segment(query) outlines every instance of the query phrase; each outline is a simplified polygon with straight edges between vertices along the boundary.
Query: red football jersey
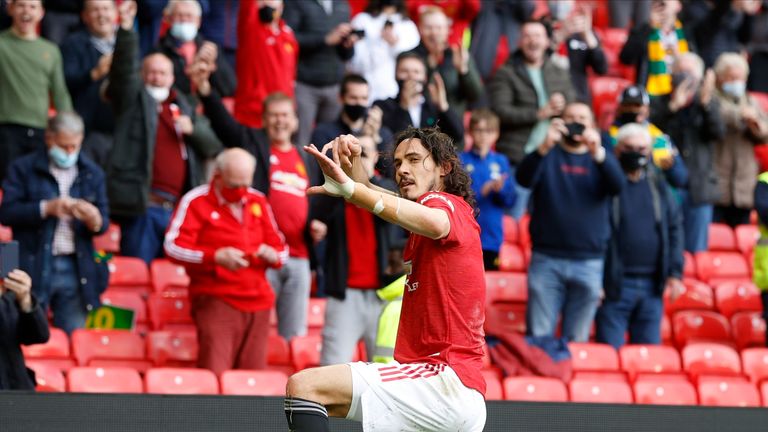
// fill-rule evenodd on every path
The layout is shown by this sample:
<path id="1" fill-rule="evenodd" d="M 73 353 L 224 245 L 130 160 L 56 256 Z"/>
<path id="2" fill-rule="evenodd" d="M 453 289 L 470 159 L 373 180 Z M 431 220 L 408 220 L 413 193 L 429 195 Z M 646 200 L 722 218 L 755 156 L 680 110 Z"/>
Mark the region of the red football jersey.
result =
<path id="1" fill-rule="evenodd" d="M 309 186 L 309 181 L 305 165 L 297 148 L 292 145 L 288 151 L 281 151 L 272 146 L 270 150 L 270 186 L 269 203 L 272 208 L 279 228 L 285 237 L 291 257 L 308 258 L 309 256 L 304 234 L 307 222 L 309 202 L 306 191 Z"/>
<path id="2" fill-rule="evenodd" d="M 404 259 L 407 278 L 394 357 L 399 363 L 446 363 L 453 369 L 464 384 L 485 394 L 485 380 L 481 375 L 484 341 L 483 325 L 485 318 L 485 280 L 479 226 L 474 217 L 472 208 L 460 197 L 443 192 L 427 192 L 416 201 L 428 207 L 441 209 L 446 212 L 450 220 L 451 230 L 446 238 L 435 240 L 411 233 L 404 251 Z"/>

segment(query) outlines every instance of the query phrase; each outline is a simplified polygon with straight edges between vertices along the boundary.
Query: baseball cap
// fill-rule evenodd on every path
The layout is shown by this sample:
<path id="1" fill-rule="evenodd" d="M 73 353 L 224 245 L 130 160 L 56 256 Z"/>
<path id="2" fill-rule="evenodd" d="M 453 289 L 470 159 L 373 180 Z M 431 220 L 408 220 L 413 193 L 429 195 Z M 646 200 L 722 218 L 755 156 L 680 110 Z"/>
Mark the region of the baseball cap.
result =
<path id="1" fill-rule="evenodd" d="M 635 85 L 631 85 L 624 89 L 618 100 L 619 104 L 626 104 L 649 105 L 650 101 L 648 94 L 643 87 Z"/>

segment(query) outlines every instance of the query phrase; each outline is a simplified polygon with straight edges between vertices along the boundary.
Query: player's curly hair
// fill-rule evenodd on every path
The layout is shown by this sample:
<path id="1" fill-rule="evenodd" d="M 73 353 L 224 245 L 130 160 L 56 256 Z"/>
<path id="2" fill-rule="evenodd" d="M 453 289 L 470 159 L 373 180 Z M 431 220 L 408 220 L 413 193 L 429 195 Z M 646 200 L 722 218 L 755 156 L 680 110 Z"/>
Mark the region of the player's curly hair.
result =
<path id="1" fill-rule="evenodd" d="M 471 178 L 464 169 L 458 157 L 453 140 L 447 135 L 440 131 L 439 127 L 421 128 L 410 127 L 395 136 L 394 150 L 401 142 L 413 139 L 419 139 L 421 143 L 430 153 L 434 162 L 438 166 L 448 164 L 449 171 L 443 178 L 444 192 L 462 197 L 473 209 L 476 216 L 478 212 L 474 193 L 471 187 Z"/>

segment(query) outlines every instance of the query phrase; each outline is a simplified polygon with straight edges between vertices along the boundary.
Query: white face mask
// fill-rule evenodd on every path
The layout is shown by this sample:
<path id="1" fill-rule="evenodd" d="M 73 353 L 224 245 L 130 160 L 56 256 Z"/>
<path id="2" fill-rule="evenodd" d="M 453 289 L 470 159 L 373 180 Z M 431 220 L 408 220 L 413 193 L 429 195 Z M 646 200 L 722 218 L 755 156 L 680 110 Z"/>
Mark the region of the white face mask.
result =
<path id="1" fill-rule="evenodd" d="M 183 42 L 188 42 L 194 40 L 197 35 L 198 29 L 196 23 L 186 22 L 180 23 L 174 23 L 171 27 L 170 32 L 172 36 L 179 40 Z"/>
<path id="2" fill-rule="evenodd" d="M 722 83 L 721 87 L 723 92 L 732 97 L 736 99 L 743 97 L 746 91 L 746 82 L 742 81 L 731 81 Z"/>
<path id="3" fill-rule="evenodd" d="M 152 86 L 147 84 L 145 87 L 146 90 L 155 101 L 159 103 L 164 102 L 168 97 L 170 92 L 170 88 Z"/>

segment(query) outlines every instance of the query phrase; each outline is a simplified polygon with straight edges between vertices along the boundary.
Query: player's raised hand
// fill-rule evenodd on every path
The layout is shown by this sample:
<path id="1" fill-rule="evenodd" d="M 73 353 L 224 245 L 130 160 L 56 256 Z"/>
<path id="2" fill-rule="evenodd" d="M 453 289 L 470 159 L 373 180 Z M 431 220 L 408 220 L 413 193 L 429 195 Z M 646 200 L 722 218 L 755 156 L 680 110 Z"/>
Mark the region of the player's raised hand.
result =
<path id="1" fill-rule="evenodd" d="M 333 196 L 340 196 L 346 199 L 353 195 L 355 182 L 347 175 L 341 167 L 339 160 L 338 147 L 337 143 L 339 138 L 325 145 L 322 152 L 312 144 L 303 148 L 317 160 L 323 174 L 325 181 L 322 186 L 316 186 L 312 187 L 307 190 L 307 195 L 322 194 Z M 333 159 L 329 158 L 324 152 L 331 148 L 333 152 Z"/>

